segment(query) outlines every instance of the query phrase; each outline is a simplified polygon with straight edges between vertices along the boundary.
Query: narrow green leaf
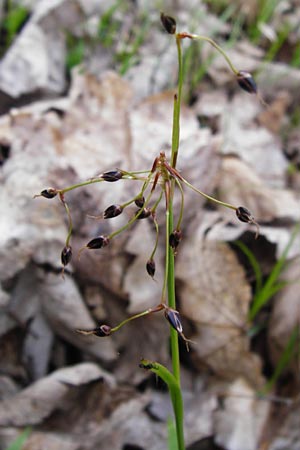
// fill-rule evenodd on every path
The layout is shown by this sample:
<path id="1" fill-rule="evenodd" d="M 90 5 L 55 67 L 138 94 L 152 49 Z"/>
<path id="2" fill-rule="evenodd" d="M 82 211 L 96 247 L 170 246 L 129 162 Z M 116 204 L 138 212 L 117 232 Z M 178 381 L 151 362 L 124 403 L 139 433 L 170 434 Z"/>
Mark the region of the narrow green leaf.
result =
<path id="1" fill-rule="evenodd" d="M 168 424 L 167 430 L 168 428 L 168 450 L 178 450 L 177 440 L 176 433 L 176 428 L 174 420 L 170 417 L 168 419 L 167 426 Z"/>
<path id="2" fill-rule="evenodd" d="M 24 430 L 15 440 L 6 450 L 21 450 L 24 443 L 25 443 L 29 436 L 31 432 L 31 427 L 28 427 L 24 429 Z"/>
<path id="3" fill-rule="evenodd" d="M 261 290 L 262 286 L 262 271 L 259 263 L 254 254 L 242 241 L 238 240 L 233 243 L 243 252 L 243 253 L 247 258 L 253 270 L 255 277 L 256 285 L 255 289 L 255 293 L 257 293 Z"/>
<path id="4" fill-rule="evenodd" d="M 297 325 L 291 334 L 289 339 L 282 353 L 272 376 L 265 386 L 263 390 L 263 394 L 267 394 L 274 385 L 297 351 L 299 351 L 299 347 L 297 348 L 296 344 L 300 345 L 299 344 L 299 329 Z"/>
<path id="5" fill-rule="evenodd" d="M 178 446 L 178 450 L 184 450 L 185 448 L 184 444 L 183 421 L 183 404 L 180 386 L 176 378 L 167 368 L 160 364 L 156 362 L 150 361 L 143 358 L 140 362 L 140 367 L 151 371 L 161 378 L 167 385 L 169 390 L 174 412 L 176 427 L 176 431 Z"/>
<path id="6" fill-rule="evenodd" d="M 262 288 L 255 296 L 251 307 L 249 313 L 249 320 L 251 321 L 255 318 L 258 313 L 266 304 L 275 293 L 280 289 L 286 285 L 284 282 L 279 282 L 278 280 L 284 267 L 286 263 L 288 254 L 295 239 L 300 229 L 300 224 L 297 224 L 294 229 L 292 234 L 281 256 L 273 268 L 270 274 Z M 277 287 L 280 286 L 280 288 Z"/>

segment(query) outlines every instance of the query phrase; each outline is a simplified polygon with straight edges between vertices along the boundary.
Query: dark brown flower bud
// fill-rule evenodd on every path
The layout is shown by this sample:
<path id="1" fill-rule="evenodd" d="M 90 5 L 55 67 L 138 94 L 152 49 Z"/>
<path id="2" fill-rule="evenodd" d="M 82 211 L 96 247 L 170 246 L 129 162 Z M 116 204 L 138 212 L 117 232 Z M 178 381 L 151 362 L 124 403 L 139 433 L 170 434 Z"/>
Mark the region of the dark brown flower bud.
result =
<path id="1" fill-rule="evenodd" d="M 71 246 L 65 246 L 62 251 L 61 254 L 61 261 L 63 266 L 64 266 L 68 265 L 72 258 L 72 250 Z"/>
<path id="2" fill-rule="evenodd" d="M 236 209 L 236 214 L 239 220 L 242 222 L 253 224 L 256 226 L 256 231 L 255 238 L 256 240 L 259 235 L 260 230 L 258 224 L 255 220 L 250 211 L 246 208 L 242 206 Z"/>
<path id="3" fill-rule="evenodd" d="M 155 274 L 156 264 L 155 266 L 155 261 L 153 259 L 149 259 L 146 264 L 146 269 L 148 274 L 153 278 Z"/>
<path id="4" fill-rule="evenodd" d="M 109 241 L 109 237 L 101 235 L 91 240 L 86 244 L 86 248 L 91 249 L 100 249 L 108 245 L 110 240 Z"/>
<path id="5" fill-rule="evenodd" d="M 135 201 L 136 206 L 140 208 L 142 208 L 143 207 L 145 202 L 145 198 L 142 196 L 138 198 Z"/>
<path id="6" fill-rule="evenodd" d="M 175 34 L 176 30 L 176 22 L 174 18 L 170 16 L 166 15 L 162 12 L 160 16 L 162 24 L 165 30 L 170 34 Z"/>
<path id="7" fill-rule="evenodd" d="M 56 189 L 52 188 L 47 188 L 49 189 L 43 189 L 45 190 L 41 191 L 40 195 L 48 199 L 50 199 L 54 198 L 57 194 L 58 193 Z"/>
<path id="8" fill-rule="evenodd" d="M 95 329 L 93 334 L 99 337 L 103 337 L 108 336 L 111 334 L 111 327 L 107 325 L 102 325 L 96 328 Z"/>
<path id="9" fill-rule="evenodd" d="M 247 208 L 241 206 L 236 209 L 236 214 L 238 218 L 241 222 L 250 223 L 254 223 L 254 218 L 251 213 Z"/>
<path id="10" fill-rule="evenodd" d="M 101 174 L 100 177 L 101 178 L 106 181 L 109 182 L 114 182 L 120 180 L 123 176 L 123 172 L 117 169 L 116 170 L 108 171 Z"/>
<path id="11" fill-rule="evenodd" d="M 122 213 L 123 209 L 124 208 L 120 205 L 111 205 L 105 210 L 103 214 L 103 218 L 106 219 L 113 218 L 118 216 Z"/>
<path id="12" fill-rule="evenodd" d="M 143 219 L 148 218 L 151 214 L 151 209 L 147 208 L 145 208 L 141 211 L 143 212 L 139 212 L 142 210 L 137 211 L 136 215 L 138 215 L 137 218 L 138 219 Z"/>
<path id="13" fill-rule="evenodd" d="M 111 333 L 112 328 L 109 326 L 104 324 L 91 330 L 85 330 L 77 329 L 76 331 L 81 334 L 88 335 L 94 335 L 100 337 L 105 337 L 110 335 Z"/>
<path id="14" fill-rule="evenodd" d="M 183 329 L 179 312 L 175 310 L 170 308 L 166 308 L 165 311 L 165 316 L 166 318 L 169 322 L 172 327 L 181 335 L 182 335 L 183 331 Z"/>
<path id="15" fill-rule="evenodd" d="M 177 229 L 170 234 L 169 239 L 169 244 L 171 248 L 175 251 L 176 251 L 178 246 L 180 243 L 182 239 L 182 231 Z"/>
<path id="16" fill-rule="evenodd" d="M 237 81 L 240 87 L 247 92 L 251 94 L 257 94 L 257 86 L 252 76 L 249 72 L 242 70 L 238 72 L 237 77 Z"/>

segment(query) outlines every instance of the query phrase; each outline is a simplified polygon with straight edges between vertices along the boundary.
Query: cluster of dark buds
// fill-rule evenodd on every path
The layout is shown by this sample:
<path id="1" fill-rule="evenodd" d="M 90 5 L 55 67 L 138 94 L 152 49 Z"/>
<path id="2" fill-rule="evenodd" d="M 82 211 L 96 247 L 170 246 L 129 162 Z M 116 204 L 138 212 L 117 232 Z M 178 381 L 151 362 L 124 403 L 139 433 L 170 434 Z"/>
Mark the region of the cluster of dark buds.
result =
<path id="1" fill-rule="evenodd" d="M 117 230 L 107 235 L 98 235 L 88 241 L 79 251 L 78 257 L 84 249 L 93 250 L 101 249 L 107 246 L 113 238 L 132 225 L 135 221 L 150 218 L 153 222 L 156 232 L 156 238 L 154 247 L 152 252 L 146 263 L 146 271 L 152 279 L 154 276 L 156 267 L 154 258 L 158 243 L 159 227 L 156 217 L 156 209 L 164 195 L 166 200 L 166 205 L 168 205 L 170 192 L 170 184 L 172 180 L 180 191 L 181 197 L 181 204 L 179 217 L 174 230 L 169 233 L 169 245 L 172 249 L 175 255 L 182 238 L 181 221 L 182 221 L 184 205 L 183 186 L 187 186 L 208 200 L 229 208 L 235 210 L 238 219 L 246 223 L 253 224 L 257 227 L 256 237 L 258 236 L 259 228 L 257 223 L 251 213 L 244 206 L 236 207 L 232 205 L 218 200 L 204 193 L 184 179 L 180 173 L 169 164 L 163 151 L 159 156 L 155 158 L 152 167 L 150 171 L 136 172 L 126 172 L 118 169 L 105 172 L 98 177 L 60 190 L 53 188 L 44 189 L 39 195 L 48 199 L 58 196 L 64 207 L 67 213 L 69 225 L 68 229 L 68 233 L 65 245 L 61 253 L 61 262 L 64 269 L 70 262 L 72 258 L 72 248 L 70 244 L 70 240 L 72 233 L 72 221 L 70 212 L 67 204 L 65 200 L 65 194 L 71 190 L 86 185 L 101 181 L 117 181 L 122 178 L 140 180 L 144 182 L 141 190 L 136 196 L 125 203 L 121 204 L 114 204 L 107 207 L 101 215 L 93 218 L 112 219 L 122 214 L 125 208 L 134 203 L 138 208 L 128 222 Z M 153 201 L 153 196 L 157 187 L 160 187 L 160 194 L 157 199 Z M 144 195 L 148 188 L 150 191 L 147 197 Z M 143 176 L 139 176 L 142 172 Z"/>
<path id="2" fill-rule="evenodd" d="M 174 18 L 161 12 L 161 22 L 164 28 L 167 33 L 175 35 L 177 39 L 181 39 L 188 38 L 194 40 L 205 41 L 209 43 L 224 57 L 233 73 L 235 74 L 238 85 L 245 91 L 251 94 L 257 95 L 262 103 L 265 104 L 264 100 L 259 96 L 258 92 L 257 85 L 251 73 L 245 70 L 239 70 L 235 68 L 228 56 L 220 46 L 214 41 L 211 38 L 194 34 L 187 32 L 176 33 L 176 22 Z"/>
<path id="3" fill-rule="evenodd" d="M 175 256 L 182 238 L 181 224 L 184 210 L 184 188 L 188 187 L 202 196 L 207 200 L 234 210 L 238 219 L 243 222 L 256 225 L 256 238 L 259 232 L 259 226 L 248 209 L 242 206 L 237 207 L 214 198 L 204 193 L 188 182 L 176 169 L 176 156 L 172 155 L 170 163 L 162 150 L 154 161 L 150 170 L 134 172 L 128 172 L 118 168 L 100 173 L 97 177 L 62 189 L 56 189 L 52 187 L 42 190 L 38 196 L 50 199 L 58 196 L 64 207 L 68 218 L 68 232 L 65 244 L 61 253 L 61 263 L 64 270 L 72 259 L 72 248 L 70 244 L 73 229 L 70 211 L 65 199 L 65 194 L 72 190 L 98 182 L 116 182 L 120 180 L 134 180 L 142 182 L 142 186 L 136 196 L 122 204 L 113 204 L 107 207 L 100 216 L 93 216 L 97 219 L 112 219 L 122 214 L 125 208 L 131 205 L 136 205 L 137 209 L 125 225 L 107 235 L 99 235 L 92 238 L 79 251 L 78 257 L 84 249 L 91 250 L 97 250 L 106 247 L 112 239 L 130 227 L 138 220 L 147 219 L 151 220 L 155 228 L 156 237 L 152 252 L 146 263 L 146 271 L 150 277 L 154 278 L 156 269 L 155 256 L 158 244 L 159 226 L 156 216 L 157 208 L 161 200 L 165 199 L 166 210 L 168 211 L 172 200 L 170 192 L 178 192 L 181 196 L 181 205 L 178 219 L 173 229 L 167 229 L 166 245 L 170 247 Z M 217 51 L 223 55 L 241 88 L 250 94 L 258 95 L 257 86 L 251 74 L 244 70 L 236 69 L 227 55 L 219 45 L 210 38 L 186 32 L 177 33 L 175 19 L 161 12 L 161 22 L 166 32 L 175 36 L 178 45 L 182 39 L 187 38 L 196 41 L 205 41 L 211 44 Z M 178 311 L 169 308 L 162 302 L 158 307 L 146 311 L 126 320 L 114 328 L 103 325 L 93 330 L 89 330 L 85 333 L 100 336 L 107 336 L 118 329 L 125 323 L 138 317 L 164 309 L 166 319 L 182 338 L 187 342 L 182 330 L 182 324 Z M 165 277 L 162 300 L 165 296 L 166 277 Z M 175 96 L 175 105 L 179 98 Z"/>

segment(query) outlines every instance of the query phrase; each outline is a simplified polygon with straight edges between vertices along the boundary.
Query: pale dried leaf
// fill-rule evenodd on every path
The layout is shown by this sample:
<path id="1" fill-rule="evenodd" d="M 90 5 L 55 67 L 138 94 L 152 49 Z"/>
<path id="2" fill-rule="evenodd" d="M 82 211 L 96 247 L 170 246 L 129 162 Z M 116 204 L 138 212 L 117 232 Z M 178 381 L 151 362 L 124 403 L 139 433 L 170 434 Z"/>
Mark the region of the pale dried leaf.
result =
<path id="1" fill-rule="evenodd" d="M 143 311 L 160 303 L 161 289 L 163 282 L 163 267 L 161 251 L 158 249 L 155 256 L 156 269 L 153 281 L 146 271 L 146 264 L 152 252 L 155 242 L 155 234 L 151 225 L 146 221 L 141 221 L 135 228 L 134 234 L 131 235 L 126 244 L 126 251 L 134 255 L 134 260 L 129 266 L 126 271 L 124 279 L 124 284 L 123 288 L 129 297 L 129 303 L 128 312 L 132 314 Z"/>
<path id="2" fill-rule="evenodd" d="M 37 424 L 43 422 L 57 408 L 61 406 L 70 389 L 85 384 L 102 379 L 109 385 L 113 384 L 113 380 L 111 376 L 106 373 L 95 364 L 91 363 L 82 363 L 75 366 L 58 370 L 50 375 L 36 382 L 13 397 L 2 401 L 0 407 L 0 422 L 1 426 L 20 426 Z"/>
<path id="3" fill-rule="evenodd" d="M 87 448 L 89 450 L 96 448 L 102 449 L 111 448 L 117 450 L 122 450 L 127 445 L 129 447 L 142 446 L 148 450 L 165 450 L 167 444 L 166 425 L 158 422 L 153 422 L 147 414 L 145 410 L 148 402 L 148 395 L 141 398 L 135 398 L 120 405 L 107 420 L 102 422 L 95 436 L 91 439 Z"/>
<path id="4" fill-rule="evenodd" d="M 56 432 L 51 433 L 49 432 L 45 432 L 33 431 L 29 436 L 22 448 L 22 450 L 39 450 L 42 448 L 49 450 L 80 450 L 81 444 L 75 439 L 71 437 L 66 435 L 62 435 Z"/>
<path id="5" fill-rule="evenodd" d="M 215 439 L 218 444 L 225 447 L 228 450 L 255 450 L 258 448 L 259 440 L 269 413 L 270 404 L 257 398 L 256 393 L 245 380 L 240 378 L 230 385 L 227 392 L 224 393 L 224 409 L 216 411 L 216 419 L 215 428 L 216 432 Z"/>
<path id="6" fill-rule="evenodd" d="M 48 366 L 50 358 L 54 337 L 54 335 L 48 323 L 42 314 L 38 313 L 30 323 L 27 335 L 24 341 L 23 356 L 23 360 L 33 380 L 36 380 L 46 375 L 48 370 Z"/>
<path id="7" fill-rule="evenodd" d="M 266 110 L 261 112 L 258 117 L 258 122 L 263 126 L 269 130 L 274 133 L 279 133 L 282 127 L 286 121 L 286 116 L 287 108 L 291 105 L 292 99 L 289 93 L 285 91 L 282 91 L 277 94 L 275 98 L 270 104 Z"/>
<path id="8" fill-rule="evenodd" d="M 128 112 L 131 103 L 132 91 L 130 86 L 116 74 L 112 72 L 108 72 L 102 76 L 100 81 L 90 75 L 75 74 L 70 94 L 71 102 L 70 109 L 63 122 L 63 134 L 59 143 L 64 163 L 72 166 L 80 179 L 89 178 L 99 174 L 104 171 L 118 167 L 126 169 L 130 158 L 130 132 L 128 118 Z"/>
<path id="9" fill-rule="evenodd" d="M 255 121 L 256 117 L 261 113 L 262 107 L 257 98 L 249 95 L 245 97 L 236 95 L 230 105 L 226 108 L 222 117 L 221 127 L 223 139 L 222 154 L 234 154 L 238 156 L 251 167 L 255 170 L 256 174 L 264 179 L 265 182 L 272 186 L 283 187 L 285 184 L 286 171 L 288 165 L 282 151 L 282 145 L 279 135 L 276 136 L 264 127 L 258 125 Z"/>
<path id="10" fill-rule="evenodd" d="M 271 222 L 276 219 L 286 219 L 293 221 L 300 219 L 299 196 L 293 191 L 268 187 L 249 165 L 234 157 L 224 157 L 222 163 L 219 183 L 220 199 L 237 207 L 243 206 L 250 210 L 255 219 L 259 223 L 264 223 Z M 226 214 L 226 218 L 232 222 L 237 223 L 237 220 L 231 210 L 223 208 L 222 211 Z M 255 231 L 255 227 L 252 225 L 249 227 Z"/>
<path id="11" fill-rule="evenodd" d="M 83 336 L 76 333 L 75 329 L 93 329 L 96 325 L 86 307 L 78 289 L 73 279 L 65 276 L 65 280 L 52 274 L 49 274 L 42 278 L 39 288 L 39 294 L 42 304 L 42 309 L 53 330 L 68 341 L 79 348 L 97 357 L 106 361 L 113 361 L 116 357 L 116 352 L 111 339 L 104 339 L 100 341 L 93 336 Z"/>
<path id="12" fill-rule="evenodd" d="M 274 63 L 266 63 L 262 66 L 262 70 L 258 73 L 257 82 L 261 89 L 264 94 L 272 96 L 274 92 L 283 91 L 288 91 L 290 95 L 292 95 L 294 101 L 299 101 L 299 95 L 300 73 L 299 69 L 295 68 L 290 65 L 278 62 Z"/>

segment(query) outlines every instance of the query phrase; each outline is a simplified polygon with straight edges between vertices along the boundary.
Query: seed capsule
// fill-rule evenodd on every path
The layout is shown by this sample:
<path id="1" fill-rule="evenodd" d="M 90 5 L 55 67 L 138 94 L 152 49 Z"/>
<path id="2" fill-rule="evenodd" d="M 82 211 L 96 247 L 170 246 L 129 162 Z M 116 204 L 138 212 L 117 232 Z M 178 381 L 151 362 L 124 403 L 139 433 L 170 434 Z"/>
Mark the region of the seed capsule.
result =
<path id="1" fill-rule="evenodd" d="M 239 220 L 242 222 L 253 224 L 256 226 L 256 230 L 255 239 L 257 239 L 259 232 L 260 231 L 259 226 L 250 212 L 247 208 L 241 206 L 236 209 L 236 214 Z"/>
<path id="2" fill-rule="evenodd" d="M 108 336 L 111 334 L 111 327 L 107 325 L 102 325 L 99 327 L 95 328 L 95 329 L 93 334 L 99 337 L 103 337 Z"/>
<path id="3" fill-rule="evenodd" d="M 145 202 L 145 198 L 143 196 L 138 198 L 135 201 L 135 203 L 138 208 L 142 208 L 143 207 Z"/>
<path id="4" fill-rule="evenodd" d="M 250 223 L 254 223 L 254 218 L 251 213 L 247 208 L 241 206 L 236 209 L 236 214 L 238 218 L 241 222 Z"/>
<path id="5" fill-rule="evenodd" d="M 169 239 L 169 244 L 171 248 L 175 251 L 176 251 L 178 246 L 180 243 L 182 239 L 182 231 L 177 229 L 170 234 Z"/>
<path id="6" fill-rule="evenodd" d="M 113 218 L 118 216 L 122 213 L 123 209 L 124 208 L 120 205 L 111 205 L 105 210 L 103 214 L 103 218 L 106 219 Z"/>
<path id="7" fill-rule="evenodd" d="M 237 77 L 237 81 L 240 87 L 247 92 L 251 94 L 257 94 L 257 86 L 252 76 L 249 72 L 242 70 L 238 72 Z"/>
<path id="8" fill-rule="evenodd" d="M 40 195 L 48 199 L 50 199 L 54 198 L 57 194 L 58 193 L 56 189 L 52 188 L 47 188 L 49 189 L 43 189 L 45 190 L 41 191 Z"/>
<path id="9" fill-rule="evenodd" d="M 101 235 L 91 240 L 86 244 L 86 248 L 91 249 L 100 249 L 108 245 L 110 240 L 109 241 L 109 237 Z"/>
<path id="10" fill-rule="evenodd" d="M 120 170 L 116 169 L 117 170 L 108 171 L 101 174 L 100 177 L 101 178 L 106 181 L 109 182 L 114 182 L 119 180 L 123 177 L 123 173 Z"/>
<path id="11" fill-rule="evenodd" d="M 153 278 L 155 274 L 156 264 L 155 266 L 155 261 L 153 259 L 149 259 L 146 264 L 146 269 L 148 274 Z"/>
<path id="12" fill-rule="evenodd" d="M 143 212 L 139 212 L 142 210 L 138 210 L 136 214 L 137 216 L 138 214 L 137 219 L 143 219 L 148 218 L 151 214 L 151 209 L 147 208 L 145 208 L 141 211 Z"/>
<path id="13" fill-rule="evenodd" d="M 182 335 L 183 331 L 183 329 L 179 312 L 175 310 L 170 308 L 166 308 L 165 311 L 165 316 L 168 321 L 173 328 L 181 335 Z"/>
<path id="14" fill-rule="evenodd" d="M 170 34 L 175 34 L 176 30 L 176 22 L 174 18 L 163 13 L 161 13 L 161 16 L 160 16 L 162 24 L 165 30 Z"/>
<path id="15" fill-rule="evenodd" d="M 71 246 L 65 246 L 62 251 L 61 254 L 61 261 L 63 266 L 64 266 L 68 265 L 72 258 L 72 250 Z"/>

